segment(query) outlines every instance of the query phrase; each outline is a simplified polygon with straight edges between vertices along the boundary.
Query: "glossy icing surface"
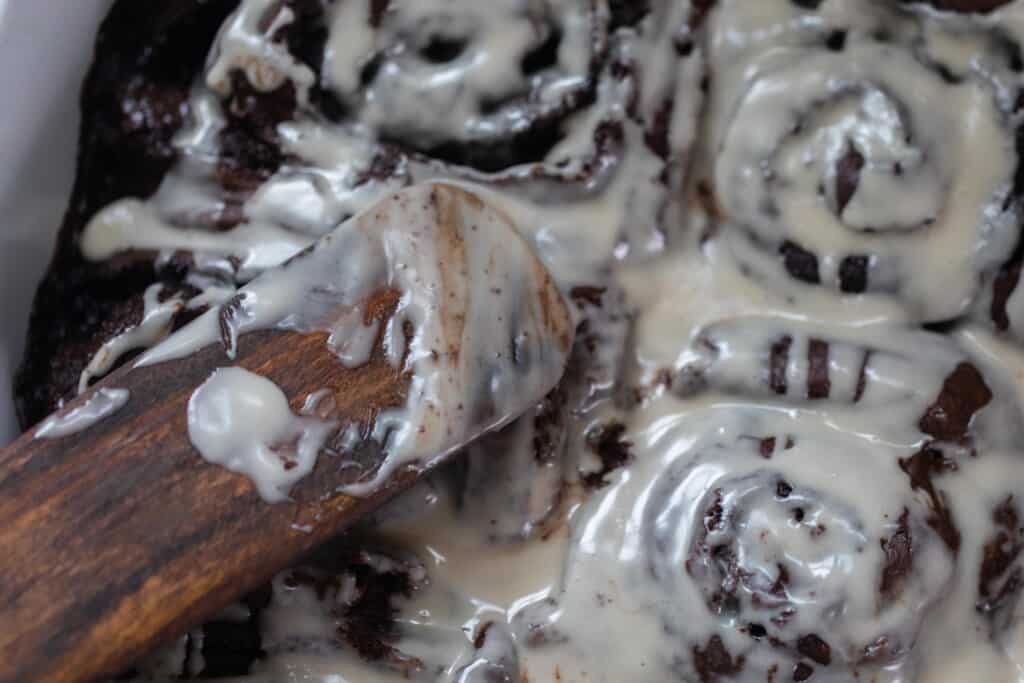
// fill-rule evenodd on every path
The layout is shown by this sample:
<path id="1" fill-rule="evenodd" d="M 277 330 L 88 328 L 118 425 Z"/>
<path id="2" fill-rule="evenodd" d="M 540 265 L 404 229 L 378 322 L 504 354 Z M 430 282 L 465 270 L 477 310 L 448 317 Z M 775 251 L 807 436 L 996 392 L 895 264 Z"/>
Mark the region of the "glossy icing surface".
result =
<path id="1" fill-rule="evenodd" d="M 282 37 L 305 16 L 291 4 L 246 0 L 224 26 L 190 100 L 190 121 L 175 138 L 179 159 L 152 198 L 119 200 L 92 219 L 80 245 L 88 258 L 106 259 L 129 250 L 190 254 L 193 281 L 212 298 L 243 285 L 397 189 L 441 179 L 470 190 L 508 217 L 573 302 L 577 339 L 566 376 L 547 398 L 328 550 L 329 558 L 281 574 L 259 608 L 239 608 L 219 621 L 256 628 L 260 653 L 242 680 L 271 681 L 825 681 L 1024 681 L 1018 595 L 1022 578 L 1022 381 L 1018 158 L 1024 4 L 1018 0 L 990 13 L 952 13 L 923 5 L 876 1 L 656 0 L 640 8 L 579 0 L 330 3 L 318 14 L 325 37 L 313 65 Z M 218 182 L 216 164 L 237 92 L 245 87 L 259 103 L 288 93 L 295 108 L 273 127 L 284 161 L 239 198 Z M 143 680 L 206 670 L 195 633 L 137 672 Z M 342 335 L 356 363 L 359 335 Z"/>

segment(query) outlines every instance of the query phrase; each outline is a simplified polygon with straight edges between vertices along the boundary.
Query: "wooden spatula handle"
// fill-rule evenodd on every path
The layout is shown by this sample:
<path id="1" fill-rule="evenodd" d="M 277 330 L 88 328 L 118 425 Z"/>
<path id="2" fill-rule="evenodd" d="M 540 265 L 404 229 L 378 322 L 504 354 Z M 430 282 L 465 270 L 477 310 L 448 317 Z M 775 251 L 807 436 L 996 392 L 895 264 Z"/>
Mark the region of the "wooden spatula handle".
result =
<path id="1" fill-rule="evenodd" d="M 324 336 L 269 331 L 250 334 L 240 340 L 237 359 L 230 362 L 218 345 L 181 360 L 140 369 L 122 368 L 64 409 L 74 409 L 100 387 L 128 389 L 129 403 L 96 425 L 74 435 L 53 439 L 34 438 L 31 430 L 0 454 L 0 680 L 4 683 L 85 682 L 122 669 L 156 639 L 168 637 L 209 616 L 258 585 L 415 478 L 414 472 L 400 472 L 381 492 L 360 500 L 337 494 L 339 467 L 323 455 L 315 471 L 292 490 L 293 502 L 267 504 L 247 478 L 203 461 L 188 440 L 186 406 L 191 394 L 217 366 L 237 365 L 267 377 L 282 388 L 296 411 L 310 391 L 321 387 L 333 391 L 338 415 L 359 421 L 368 410 L 402 402 L 406 379 L 379 357 L 356 370 L 344 370 L 326 348 Z"/>

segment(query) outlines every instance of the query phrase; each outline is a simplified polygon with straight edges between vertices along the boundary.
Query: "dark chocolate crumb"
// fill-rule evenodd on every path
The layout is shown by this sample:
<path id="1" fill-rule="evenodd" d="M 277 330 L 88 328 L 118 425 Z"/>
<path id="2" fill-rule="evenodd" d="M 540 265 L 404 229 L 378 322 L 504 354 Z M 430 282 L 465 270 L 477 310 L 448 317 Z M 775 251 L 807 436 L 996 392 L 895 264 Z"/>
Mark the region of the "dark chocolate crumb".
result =
<path id="1" fill-rule="evenodd" d="M 708 683 L 718 680 L 722 677 L 731 677 L 741 673 L 745 665 L 745 657 L 741 655 L 735 658 L 729 653 L 720 637 L 716 635 L 711 637 L 703 648 L 697 645 L 692 648 L 693 663 L 702 683 Z"/>
<path id="2" fill-rule="evenodd" d="M 869 257 L 865 255 L 851 255 L 846 257 L 841 261 L 839 269 L 840 288 L 843 293 L 857 294 L 865 292 L 867 288 Z"/>
<path id="3" fill-rule="evenodd" d="M 797 644 L 797 649 L 800 653 L 819 664 L 825 666 L 831 665 L 831 649 L 829 645 L 817 635 L 813 634 L 808 634 L 798 639 Z"/>
<path id="4" fill-rule="evenodd" d="M 814 668 L 803 662 L 800 662 L 795 665 L 793 672 L 793 681 L 807 681 L 813 674 Z"/>
<path id="5" fill-rule="evenodd" d="M 779 253 L 783 258 L 785 268 L 791 276 L 801 281 L 811 284 L 821 284 L 817 256 L 794 242 L 787 239 L 779 248 Z"/>

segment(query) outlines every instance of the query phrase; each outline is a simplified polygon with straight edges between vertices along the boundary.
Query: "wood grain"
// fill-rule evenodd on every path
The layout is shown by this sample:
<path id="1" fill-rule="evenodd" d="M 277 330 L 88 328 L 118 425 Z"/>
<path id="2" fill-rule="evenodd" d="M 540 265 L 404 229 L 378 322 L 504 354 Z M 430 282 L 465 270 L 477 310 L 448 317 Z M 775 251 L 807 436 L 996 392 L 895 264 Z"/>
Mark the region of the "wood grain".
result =
<path id="1" fill-rule="evenodd" d="M 335 488 L 345 481 L 338 456 L 322 455 L 314 472 L 292 490 L 293 502 L 270 505 L 261 499 L 248 479 L 201 460 L 187 437 L 186 406 L 191 393 L 219 366 L 238 365 L 269 378 L 282 388 L 296 412 L 308 394 L 326 388 L 332 391 L 341 420 L 369 422 L 379 409 L 404 403 L 409 378 L 385 362 L 378 348 L 367 366 L 346 370 L 326 348 L 324 336 L 267 330 L 241 337 L 236 361 L 229 361 L 220 345 L 211 346 L 188 358 L 141 369 L 121 368 L 64 409 L 71 410 L 102 386 L 130 390 L 127 406 L 83 432 L 60 439 L 34 439 L 30 431 L 0 454 L 0 679 L 4 683 L 84 683 L 118 671 L 155 644 L 210 616 L 290 564 L 419 477 L 409 468 L 396 474 L 384 490 L 363 500 L 336 494 Z M 390 315 L 397 300 L 393 292 L 384 292 L 369 309 L 374 316 Z M 370 449 L 358 455 L 372 469 L 378 454 Z"/>

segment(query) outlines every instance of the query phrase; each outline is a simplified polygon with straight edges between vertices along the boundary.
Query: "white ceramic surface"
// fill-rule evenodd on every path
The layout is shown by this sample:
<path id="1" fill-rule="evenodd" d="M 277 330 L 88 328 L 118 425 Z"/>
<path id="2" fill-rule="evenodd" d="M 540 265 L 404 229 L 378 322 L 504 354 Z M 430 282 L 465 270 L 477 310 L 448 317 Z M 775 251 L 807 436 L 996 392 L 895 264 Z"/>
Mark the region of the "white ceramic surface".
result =
<path id="1" fill-rule="evenodd" d="M 89 63 L 97 26 L 110 0 L 0 0 L 0 127 L 0 443 L 5 443 L 17 433 L 10 393 L 11 376 L 21 354 L 31 299 L 51 253 L 53 239 L 64 211 L 73 178 L 78 129 L 78 99 L 81 82 Z"/>

